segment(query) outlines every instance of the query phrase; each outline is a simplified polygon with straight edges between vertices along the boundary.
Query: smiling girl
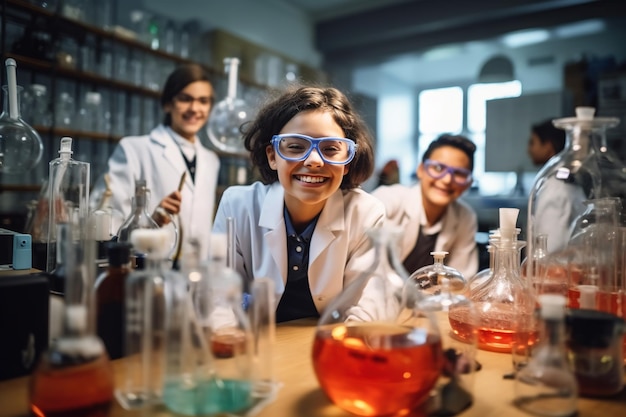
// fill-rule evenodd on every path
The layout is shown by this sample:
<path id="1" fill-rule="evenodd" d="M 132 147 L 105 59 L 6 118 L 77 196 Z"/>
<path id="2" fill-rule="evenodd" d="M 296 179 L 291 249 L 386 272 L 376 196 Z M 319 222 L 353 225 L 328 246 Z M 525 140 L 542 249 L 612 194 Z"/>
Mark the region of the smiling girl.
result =
<path id="1" fill-rule="evenodd" d="M 344 94 L 335 88 L 294 87 L 260 110 L 255 121 L 245 128 L 244 140 L 262 180 L 251 185 L 229 187 L 222 196 L 214 223 L 214 232 L 226 233 L 226 218 L 234 217 L 236 232 L 236 268 L 248 287 L 254 278 L 267 277 L 273 279 L 278 297 L 276 316 L 277 322 L 306 317 L 316 317 L 341 290 L 372 263 L 371 243 L 365 231 L 382 223 L 385 215 L 382 203 L 358 187 L 373 172 L 374 160 L 371 138 L 366 127 Z"/>

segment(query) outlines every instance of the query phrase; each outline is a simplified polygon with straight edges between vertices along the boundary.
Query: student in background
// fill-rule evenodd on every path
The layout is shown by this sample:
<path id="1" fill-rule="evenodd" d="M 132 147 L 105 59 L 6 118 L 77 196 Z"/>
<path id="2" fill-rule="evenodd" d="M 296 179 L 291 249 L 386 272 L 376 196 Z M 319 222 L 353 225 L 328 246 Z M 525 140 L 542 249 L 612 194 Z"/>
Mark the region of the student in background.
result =
<path id="1" fill-rule="evenodd" d="M 208 248 L 209 237 L 211 232 L 218 173 L 220 163 L 217 155 L 203 146 L 197 134 L 207 122 L 214 102 L 214 90 L 207 74 L 199 65 L 192 64 L 178 67 L 167 77 L 160 99 L 164 115 L 163 122 L 146 135 L 123 137 L 108 160 L 108 174 L 112 208 L 121 212 L 126 219 L 131 213 L 131 198 L 135 194 L 135 180 L 145 179 L 151 194 L 147 210 L 160 225 L 166 223 L 171 219 L 168 215 L 177 215 L 186 238 L 194 237 L 200 240 L 203 248 Z M 102 195 L 105 185 L 102 179 L 92 193 L 92 200 Z M 186 173 L 183 183 L 181 183 L 182 173 Z M 99 203 L 92 201 L 93 206 Z"/>
<path id="2" fill-rule="evenodd" d="M 556 128 L 551 121 L 554 119 L 548 119 L 533 125 L 532 124 L 530 137 L 528 141 L 528 153 L 533 163 L 537 166 L 543 166 L 549 159 L 563 150 L 565 143 L 565 138 L 566 134 L 564 130 Z"/>
<path id="3" fill-rule="evenodd" d="M 432 251 L 448 251 L 444 264 L 459 270 L 467 280 L 476 273 L 478 268 L 478 251 L 475 239 L 477 228 L 477 216 L 469 206 L 457 199 L 472 185 L 472 175 L 475 147 L 474 143 L 462 136 L 442 135 L 429 145 L 416 171 L 419 182 L 415 185 L 410 187 L 399 184 L 388 186 L 380 186 L 371 193 L 383 202 L 390 222 L 400 227 L 404 232 L 400 248 L 400 257 L 407 271 L 411 273 L 422 267 L 433 263 Z"/>
<path id="4" fill-rule="evenodd" d="M 262 108 L 253 122 L 244 128 L 244 144 L 263 180 L 250 185 L 230 187 L 223 193 L 214 222 L 214 232 L 227 233 L 227 217 L 234 217 L 236 241 L 235 267 L 244 279 L 244 284 L 247 288 L 255 278 L 268 277 L 272 279 L 279 299 L 276 311 L 277 322 L 307 317 L 318 317 L 330 301 L 372 264 L 372 245 L 366 231 L 382 223 L 385 215 L 382 203 L 358 187 L 373 173 L 374 163 L 372 140 L 365 125 L 343 93 L 334 88 L 306 87 L 293 86 L 279 97 Z"/>

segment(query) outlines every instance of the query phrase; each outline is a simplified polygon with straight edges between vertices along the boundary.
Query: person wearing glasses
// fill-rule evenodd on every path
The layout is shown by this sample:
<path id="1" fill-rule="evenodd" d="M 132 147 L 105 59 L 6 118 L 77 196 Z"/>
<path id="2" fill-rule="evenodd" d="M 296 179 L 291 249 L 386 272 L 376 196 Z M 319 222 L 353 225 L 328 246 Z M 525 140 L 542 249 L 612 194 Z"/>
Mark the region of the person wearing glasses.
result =
<path id="1" fill-rule="evenodd" d="M 111 209 L 120 211 L 125 219 L 131 213 L 131 199 L 134 195 L 136 179 L 145 179 L 150 193 L 148 211 L 159 225 L 167 224 L 175 214 L 185 236 L 199 239 L 203 248 L 207 248 L 212 228 L 212 220 L 220 161 L 217 155 L 203 146 L 197 134 L 207 123 L 214 101 L 214 89 L 208 75 L 200 65 L 191 64 L 178 67 L 168 76 L 161 93 L 160 101 L 164 114 L 163 121 L 147 135 L 124 137 L 119 141 L 108 161 L 107 175 Z M 92 206 L 97 205 L 105 191 L 105 180 L 100 178 L 92 193 Z"/>
<path id="2" fill-rule="evenodd" d="M 245 148 L 250 151 L 252 162 L 262 179 L 250 185 L 228 187 L 223 194 L 214 220 L 214 233 L 227 233 L 227 218 L 233 218 L 235 225 L 235 267 L 244 279 L 245 288 L 256 278 L 267 277 L 273 280 L 277 296 L 276 318 L 278 322 L 307 317 L 317 317 L 334 297 L 372 263 L 372 245 L 366 233 L 369 228 L 382 224 L 386 216 L 382 203 L 358 187 L 373 173 L 374 163 L 372 140 L 367 128 L 344 94 L 334 88 L 293 86 L 261 109 L 254 121 L 243 127 Z"/>
<path id="3" fill-rule="evenodd" d="M 460 271 L 467 280 L 477 273 L 479 257 L 475 237 L 477 230 L 477 216 L 470 206 L 458 199 L 471 186 L 475 147 L 474 143 L 465 137 L 444 134 L 429 144 L 416 171 L 419 183 L 411 187 L 398 184 L 378 187 L 371 192 L 385 204 L 387 217 L 391 223 L 402 228 L 404 232 L 400 246 L 400 258 L 409 274 L 424 266 L 433 264 L 432 251 L 447 251 L 445 264 Z"/>

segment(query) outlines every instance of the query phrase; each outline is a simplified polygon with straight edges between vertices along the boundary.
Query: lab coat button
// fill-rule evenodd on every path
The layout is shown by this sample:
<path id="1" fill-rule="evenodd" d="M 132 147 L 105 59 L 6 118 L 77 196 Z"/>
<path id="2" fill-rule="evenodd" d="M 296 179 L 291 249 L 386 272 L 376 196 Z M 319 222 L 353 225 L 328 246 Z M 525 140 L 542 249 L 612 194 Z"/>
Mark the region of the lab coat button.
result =
<path id="1" fill-rule="evenodd" d="M 301 246 L 297 246 L 295 249 L 297 253 L 298 251 L 298 253 L 302 252 L 302 248 Z"/>
<path id="2" fill-rule="evenodd" d="M 300 268 L 296 265 L 295 264 L 292 268 L 294 271 L 298 271 L 299 269 Z"/>

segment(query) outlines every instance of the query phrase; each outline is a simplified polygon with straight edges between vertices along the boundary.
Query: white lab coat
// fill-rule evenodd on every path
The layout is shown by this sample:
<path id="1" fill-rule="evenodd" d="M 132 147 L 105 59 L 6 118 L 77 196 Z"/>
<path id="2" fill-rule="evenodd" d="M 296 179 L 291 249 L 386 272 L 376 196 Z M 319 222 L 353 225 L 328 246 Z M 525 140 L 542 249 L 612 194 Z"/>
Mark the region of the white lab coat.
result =
<path id="1" fill-rule="evenodd" d="M 383 223 L 385 216 L 382 203 L 361 189 L 339 190 L 329 197 L 319 218 L 311 240 L 308 275 L 310 289 L 317 310 L 321 313 L 331 300 L 340 293 L 345 286 L 357 278 L 373 264 L 373 246 L 365 231 Z M 214 233 L 226 233 L 226 218 L 231 217 L 235 218 L 236 238 L 236 268 L 248 285 L 254 278 L 267 277 L 273 279 L 277 296 L 277 305 L 286 285 L 288 264 L 286 229 L 284 218 L 284 189 L 279 182 L 269 185 L 256 182 L 247 186 L 231 186 L 224 192 L 218 208 L 214 224 Z"/>
<path id="2" fill-rule="evenodd" d="M 151 130 L 150 135 L 123 137 L 108 160 L 108 169 L 112 193 L 112 208 L 121 212 L 126 219 L 129 215 L 131 210 L 131 198 L 134 194 L 136 179 L 145 179 L 150 192 L 150 196 L 147 210 L 151 214 L 162 199 L 178 188 L 181 176 L 187 169 L 180 148 L 162 124 Z M 220 162 L 218 156 L 213 152 L 203 147 L 197 138 L 195 184 L 188 172 L 182 192 L 182 200 L 179 218 L 185 241 L 191 237 L 197 237 L 201 242 L 204 258 L 207 253 L 213 218 L 217 180 Z M 101 196 L 105 186 L 101 177 L 93 190 L 92 196 Z"/>
<path id="3" fill-rule="evenodd" d="M 442 226 L 435 244 L 434 251 L 445 251 L 449 253 L 444 260 L 445 264 L 460 271 L 467 280 L 477 273 L 478 267 L 478 251 L 475 239 L 477 228 L 477 217 L 474 211 L 464 202 L 457 200 L 448 206 L 441 220 Z M 398 184 L 379 187 L 371 193 L 383 202 L 386 208 L 386 213 L 391 224 L 398 226 L 404 231 L 401 244 L 400 260 L 404 260 L 414 247 L 418 237 L 421 224 L 426 222 L 422 201 L 421 185 L 419 183 L 411 187 Z"/>

